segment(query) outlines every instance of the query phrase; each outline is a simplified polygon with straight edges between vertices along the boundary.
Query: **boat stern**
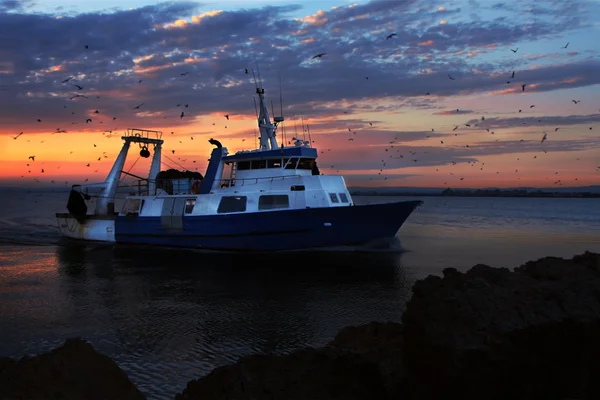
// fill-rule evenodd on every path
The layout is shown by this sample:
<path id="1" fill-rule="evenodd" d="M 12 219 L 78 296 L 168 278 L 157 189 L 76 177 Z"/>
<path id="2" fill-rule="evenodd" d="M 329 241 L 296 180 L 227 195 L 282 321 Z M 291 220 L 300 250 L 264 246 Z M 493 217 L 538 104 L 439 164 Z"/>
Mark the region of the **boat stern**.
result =
<path id="1" fill-rule="evenodd" d="M 115 242 L 115 219 L 116 215 L 106 216 L 87 215 L 84 219 L 78 219 L 68 213 L 57 213 L 56 216 L 58 229 L 61 235 L 74 239 L 82 240 L 108 242 Z"/>

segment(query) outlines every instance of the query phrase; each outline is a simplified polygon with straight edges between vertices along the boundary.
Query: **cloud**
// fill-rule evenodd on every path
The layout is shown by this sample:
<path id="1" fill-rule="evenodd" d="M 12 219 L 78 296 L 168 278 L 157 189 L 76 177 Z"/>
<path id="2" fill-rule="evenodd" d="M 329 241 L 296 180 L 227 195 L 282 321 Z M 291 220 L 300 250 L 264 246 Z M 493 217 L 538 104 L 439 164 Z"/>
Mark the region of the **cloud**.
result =
<path id="1" fill-rule="evenodd" d="M 583 125 L 590 125 L 600 123 L 600 114 L 592 114 L 588 115 L 553 116 L 509 117 L 511 118 L 494 117 L 489 117 L 482 121 L 475 119 L 468 121 L 469 124 L 479 123 L 479 128 L 484 129 L 502 129 L 527 126 L 560 126 Z"/>
<path id="2" fill-rule="evenodd" d="M 482 2 L 478 7 L 438 6 L 424 0 L 396 1 L 382 0 L 324 10 L 301 17 L 301 5 L 270 6 L 229 11 L 203 8 L 196 2 L 170 2 L 128 10 L 58 15 L 27 13 L 30 3 L 6 0 L 0 2 L 0 38 L 4 38 L 0 51 L 0 135 L 14 135 L 20 131 L 50 133 L 58 128 L 85 134 L 135 127 L 227 137 L 240 143 L 242 138 L 253 138 L 255 131 L 253 74 L 265 85 L 269 107 L 274 101 L 275 114 L 279 114 L 280 77 L 286 130 L 292 133 L 295 115 L 305 119 L 317 144 L 340 149 L 341 158 L 335 162 L 349 169 L 360 169 L 351 163 L 371 156 L 366 165 L 375 168 L 386 143 L 395 139 L 432 153 L 421 160 L 440 165 L 456 160 L 474 160 L 482 149 L 439 150 L 439 146 L 422 146 L 425 140 L 445 140 L 437 122 L 445 116 L 486 113 L 486 104 L 521 96 L 588 87 L 600 83 L 598 50 L 574 49 L 536 53 L 534 45 L 527 46 L 527 57 L 522 56 L 526 44 L 576 33 L 593 18 L 587 2 L 561 2 L 532 6 L 507 7 Z M 509 118 L 489 118 L 477 128 L 509 129 L 524 126 L 590 124 L 599 122 L 595 115 Z M 363 152 L 352 153 L 348 128 L 357 132 L 354 145 Z M 517 56 L 507 49 L 523 42 Z M 506 150 L 519 152 L 522 147 L 504 145 Z M 233 116 L 225 129 L 224 113 Z M 478 12 L 474 20 L 463 10 Z M 321 52 L 328 53 L 318 60 L 311 57 Z M 467 99 L 476 95 L 482 105 Z M 531 12 L 539 13 L 534 21 Z M 527 83 L 525 94 L 520 88 Z"/>
<path id="3" fill-rule="evenodd" d="M 433 113 L 433 115 L 447 116 L 451 116 L 465 114 L 472 114 L 476 112 L 473 110 L 456 109 L 454 110 L 447 110 L 436 112 Z"/>
<path id="4" fill-rule="evenodd" d="M 250 76 L 243 73 L 244 69 L 253 67 L 254 54 L 261 54 L 259 67 L 268 92 L 276 96 L 278 89 L 277 75 L 281 75 L 287 105 L 314 115 L 323 113 L 320 104 L 345 100 L 358 103 L 367 98 L 390 99 L 410 108 L 438 108 L 435 99 L 415 98 L 429 91 L 436 97 L 495 90 L 503 82 L 488 78 L 501 66 L 483 62 L 474 69 L 459 52 L 439 53 L 461 48 L 469 54 L 478 54 L 477 46 L 495 46 L 543 36 L 555 30 L 564 20 L 524 27 L 500 18 L 479 23 L 459 22 L 440 27 L 436 22 L 440 11 L 434 8 L 423 11 L 423 3 L 416 1 L 402 2 L 375 1 L 361 5 L 342 7 L 317 13 L 318 18 L 328 20 L 324 26 L 317 26 L 309 19 L 294 19 L 287 15 L 300 9 L 298 5 L 231 11 L 198 12 L 198 4 L 185 2 L 166 3 L 113 13 L 91 13 L 59 17 L 8 12 L 0 16 L 0 36 L 12 38 L 0 51 L 4 78 L 8 78 L 10 90 L 0 92 L 0 99 L 6 111 L 5 125 L 16 130 L 27 117 L 31 122 L 39 118 L 53 126 L 64 125 L 69 113 L 63 112 L 65 108 L 77 115 L 85 115 L 93 108 L 126 124 L 138 121 L 158 126 L 183 125 L 194 116 L 227 110 L 233 112 L 252 112 Z M 537 70 L 519 72 L 519 79 L 530 83 L 532 92 L 590 85 L 600 81 L 596 71 L 600 65 L 595 59 L 580 63 L 544 67 Z M 66 100 L 74 94 L 74 86 L 59 83 L 68 76 L 74 76 L 71 82 L 83 85 L 88 99 Z M 128 110 L 142 101 L 152 117 L 142 121 Z M 191 117 L 180 121 L 174 105 L 182 102 L 194 104 L 186 113 Z M 328 54 L 319 60 L 309 59 L 324 48 Z M 413 29 L 410 25 L 413 20 L 432 22 Z M 393 106 L 387 105 L 371 111 L 391 111 Z M 461 10 L 443 10 L 447 18 Z M 399 36 L 384 40 L 391 30 Z M 447 80 L 447 71 L 451 71 L 456 81 Z M 15 8 L 16 2 L 4 2 Z"/>
<path id="5" fill-rule="evenodd" d="M 22 12 L 34 3 L 30 0 L 0 0 L 0 12 Z"/>

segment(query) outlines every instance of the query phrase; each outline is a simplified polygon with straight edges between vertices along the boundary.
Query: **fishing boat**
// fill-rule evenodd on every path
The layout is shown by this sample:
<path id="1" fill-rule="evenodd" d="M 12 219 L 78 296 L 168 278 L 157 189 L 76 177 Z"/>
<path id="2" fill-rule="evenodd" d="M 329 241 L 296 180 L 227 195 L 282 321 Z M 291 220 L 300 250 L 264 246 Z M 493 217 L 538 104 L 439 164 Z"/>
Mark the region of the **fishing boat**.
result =
<path id="1" fill-rule="evenodd" d="M 131 244 L 140 244 L 227 251 L 277 251 L 365 245 L 393 239 L 405 221 L 422 201 L 404 201 L 356 206 L 341 175 L 322 175 L 317 166 L 318 151 L 307 139 L 294 137 L 286 146 L 280 146 L 276 137 L 278 125 L 284 121 L 283 115 L 271 119 L 265 102 L 263 85 L 256 83 L 259 144 L 258 149 L 241 151 L 231 154 L 217 139 L 208 140 L 214 146 L 204 176 L 198 173 L 165 174 L 161 169 L 162 132 L 140 129 L 128 129 L 122 138 L 124 144 L 104 182 L 72 186 L 67 203 L 68 213 L 56 213 L 59 231 L 65 236 L 74 239 Z M 153 152 L 148 177 L 139 177 L 123 170 L 132 143 L 140 147 L 140 157 L 149 158 L 151 148 Z M 123 193 L 123 174 L 137 178 L 137 184 L 126 186 Z M 88 212 L 88 205 L 95 207 L 93 213 Z"/>

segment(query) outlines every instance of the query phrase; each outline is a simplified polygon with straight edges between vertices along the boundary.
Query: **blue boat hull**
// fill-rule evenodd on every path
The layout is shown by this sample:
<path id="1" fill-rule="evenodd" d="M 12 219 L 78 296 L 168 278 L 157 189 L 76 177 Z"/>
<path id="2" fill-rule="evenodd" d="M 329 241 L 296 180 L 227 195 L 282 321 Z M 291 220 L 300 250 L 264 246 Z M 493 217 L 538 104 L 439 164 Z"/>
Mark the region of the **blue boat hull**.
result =
<path id="1" fill-rule="evenodd" d="M 115 239 L 117 243 L 161 245 L 165 246 L 234 251 L 265 251 L 294 250 L 324 247 L 347 246 L 361 245 L 376 240 L 393 238 L 407 218 L 422 202 L 417 200 L 391 203 L 342 207 L 320 208 L 232 214 L 223 214 L 212 216 L 183 216 L 183 229 L 169 229 L 162 226 L 160 217 L 126 216 L 118 216 L 115 222 Z"/>

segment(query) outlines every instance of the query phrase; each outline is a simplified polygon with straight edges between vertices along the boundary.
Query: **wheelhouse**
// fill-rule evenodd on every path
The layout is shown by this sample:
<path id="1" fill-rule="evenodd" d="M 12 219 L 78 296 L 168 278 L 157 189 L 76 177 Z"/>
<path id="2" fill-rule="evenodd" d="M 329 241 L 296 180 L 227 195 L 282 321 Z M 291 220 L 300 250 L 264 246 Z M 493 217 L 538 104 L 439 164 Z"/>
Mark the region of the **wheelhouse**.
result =
<path id="1" fill-rule="evenodd" d="M 239 152 L 234 155 L 223 157 L 223 161 L 226 168 L 224 169 L 223 180 L 238 180 L 268 178 L 291 176 L 307 176 L 320 174 L 316 166 L 317 150 L 313 148 L 301 146 L 283 148 L 274 150 L 262 151 L 253 151 Z"/>

